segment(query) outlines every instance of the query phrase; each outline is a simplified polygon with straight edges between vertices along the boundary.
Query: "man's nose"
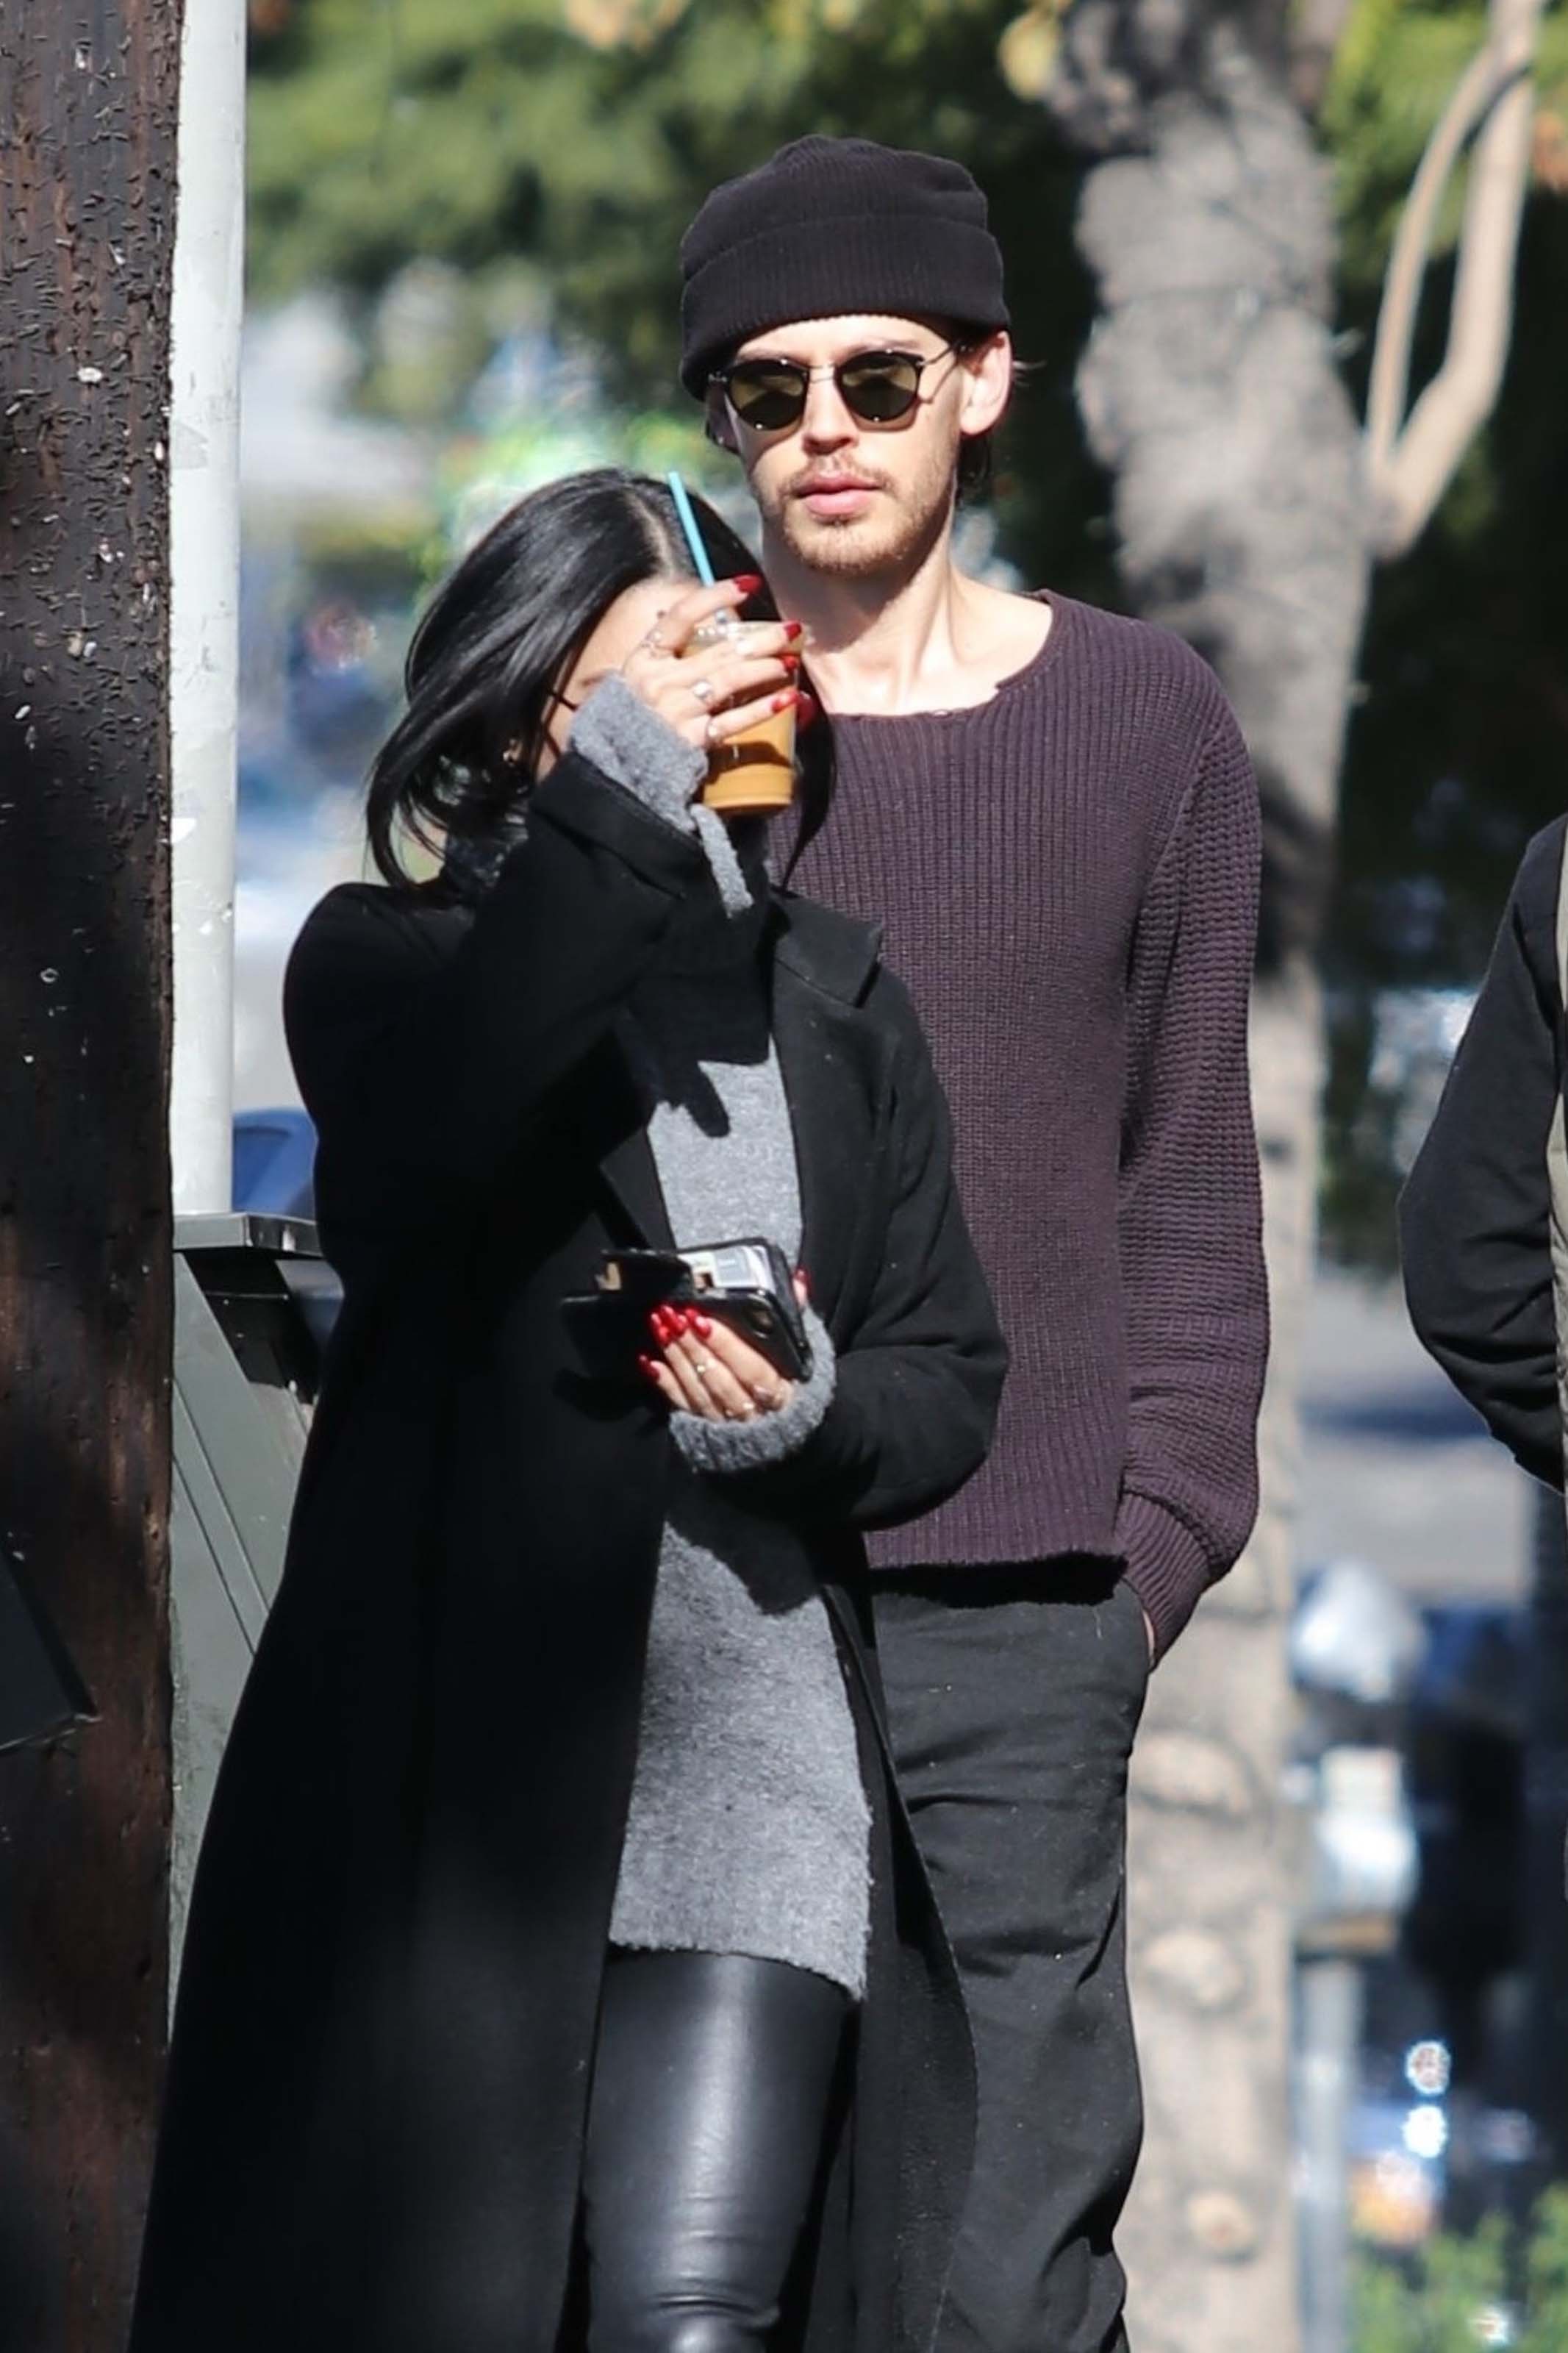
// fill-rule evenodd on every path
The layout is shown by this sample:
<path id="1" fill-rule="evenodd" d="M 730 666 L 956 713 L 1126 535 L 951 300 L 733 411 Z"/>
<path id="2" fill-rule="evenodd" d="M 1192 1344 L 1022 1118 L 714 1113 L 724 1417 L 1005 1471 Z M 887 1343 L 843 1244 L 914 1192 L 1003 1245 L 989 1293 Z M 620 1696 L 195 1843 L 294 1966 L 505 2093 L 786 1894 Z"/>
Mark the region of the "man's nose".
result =
<path id="1" fill-rule="evenodd" d="M 836 381 L 826 374 L 809 384 L 800 427 L 803 439 L 809 448 L 818 450 L 838 448 L 856 438 L 856 423 L 843 400 Z"/>

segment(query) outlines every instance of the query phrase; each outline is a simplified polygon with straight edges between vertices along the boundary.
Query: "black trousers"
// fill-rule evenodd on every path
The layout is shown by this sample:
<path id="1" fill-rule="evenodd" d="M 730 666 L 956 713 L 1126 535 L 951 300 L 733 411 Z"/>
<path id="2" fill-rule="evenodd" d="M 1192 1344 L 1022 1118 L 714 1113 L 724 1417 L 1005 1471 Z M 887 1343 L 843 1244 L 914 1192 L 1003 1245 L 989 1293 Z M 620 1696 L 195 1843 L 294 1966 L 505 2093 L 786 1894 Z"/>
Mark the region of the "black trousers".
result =
<path id="1" fill-rule="evenodd" d="M 589 2353 L 757 2353 L 773 2343 L 785 2280 L 811 2207 L 849 1997 L 825 1978 L 782 1963 L 707 1954 L 615 1951 L 606 1967 L 584 2161 L 582 2209 Z"/>
<path id="2" fill-rule="evenodd" d="M 1124 2279 L 1111 2237 L 1131 2183 L 1142 2135 L 1142 2102 L 1125 1977 L 1124 1883 L 1127 1767 L 1148 1679 L 1147 1640 L 1136 1595 L 1098 1565 L 1055 1560 L 1025 1569 L 958 1568 L 878 1587 L 879 1644 L 900 1778 L 963 1980 L 975 2044 L 979 2102 L 975 2162 L 937 2353 L 1125 2353 Z"/>

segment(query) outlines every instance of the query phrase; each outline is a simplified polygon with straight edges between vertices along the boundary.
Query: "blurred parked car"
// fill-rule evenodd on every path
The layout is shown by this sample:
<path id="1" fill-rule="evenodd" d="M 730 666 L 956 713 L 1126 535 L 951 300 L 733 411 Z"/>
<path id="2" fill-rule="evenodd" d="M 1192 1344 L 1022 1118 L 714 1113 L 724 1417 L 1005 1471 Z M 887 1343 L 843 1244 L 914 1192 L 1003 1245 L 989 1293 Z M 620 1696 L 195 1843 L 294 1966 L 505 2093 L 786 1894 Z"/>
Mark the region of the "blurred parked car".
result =
<path id="1" fill-rule="evenodd" d="M 302 1108 L 250 1109 L 236 1113 L 233 1124 L 233 1176 L 232 1205 L 235 1209 L 310 1219 L 314 1217 L 313 1167 L 316 1138 L 312 1122 Z"/>

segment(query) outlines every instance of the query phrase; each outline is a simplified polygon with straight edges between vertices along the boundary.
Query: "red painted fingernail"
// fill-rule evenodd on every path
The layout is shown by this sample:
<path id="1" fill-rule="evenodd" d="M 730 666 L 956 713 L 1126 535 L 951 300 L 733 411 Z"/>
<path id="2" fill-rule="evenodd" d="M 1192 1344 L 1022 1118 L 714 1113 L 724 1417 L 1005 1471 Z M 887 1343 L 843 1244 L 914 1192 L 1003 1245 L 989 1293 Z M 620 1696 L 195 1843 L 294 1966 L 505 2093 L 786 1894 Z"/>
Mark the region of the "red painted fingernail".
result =
<path id="1" fill-rule="evenodd" d="M 655 1309 L 648 1316 L 648 1324 L 653 1336 L 662 1344 L 666 1336 L 664 1314 L 662 1310 Z"/>
<path id="2" fill-rule="evenodd" d="M 687 1319 L 690 1329 L 700 1338 L 706 1339 L 711 1334 L 712 1326 L 710 1319 L 694 1311 Z"/>
<path id="3" fill-rule="evenodd" d="M 808 691 L 801 690 L 798 695 L 796 709 L 797 730 L 805 731 L 816 722 L 820 715 L 820 707 Z"/>
<path id="4" fill-rule="evenodd" d="M 786 652 L 780 657 L 782 666 L 792 675 L 799 671 L 801 664 L 800 655 Z"/>
<path id="5" fill-rule="evenodd" d="M 781 712 L 795 706 L 799 701 L 798 689 L 787 689 L 773 696 L 770 707 L 775 712 Z"/>
<path id="6" fill-rule="evenodd" d="M 753 573 L 733 575 L 731 585 L 742 591 L 748 596 L 755 594 L 763 586 L 763 575 Z"/>
<path id="7" fill-rule="evenodd" d="M 639 1354 L 637 1362 L 639 1369 L 651 1378 L 657 1377 L 657 1369 L 654 1360 L 646 1354 Z"/>
<path id="8" fill-rule="evenodd" d="M 677 1335 L 682 1336 L 690 1329 L 693 1319 L 689 1311 L 685 1309 L 673 1310 L 672 1320 Z"/>
<path id="9" fill-rule="evenodd" d="M 797 620 L 789 620 L 783 624 L 784 633 L 787 638 L 793 642 L 800 638 L 805 633 L 805 624 Z"/>

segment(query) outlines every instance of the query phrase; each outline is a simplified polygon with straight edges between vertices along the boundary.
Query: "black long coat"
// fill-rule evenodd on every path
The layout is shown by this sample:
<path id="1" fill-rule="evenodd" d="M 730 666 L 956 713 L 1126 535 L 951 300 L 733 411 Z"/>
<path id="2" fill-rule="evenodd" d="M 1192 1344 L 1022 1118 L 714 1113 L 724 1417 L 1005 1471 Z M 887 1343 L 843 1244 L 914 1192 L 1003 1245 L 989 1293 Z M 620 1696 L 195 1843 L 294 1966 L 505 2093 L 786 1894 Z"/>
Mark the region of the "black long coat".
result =
<path id="1" fill-rule="evenodd" d="M 556 2353 L 579 2342 L 570 2263 L 598 1990 L 635 1756 L 642 1664 L 671 1444 L 654 1395 L 590 1387 L 576 1375 L 560 1306 L 630 1228 L 668 1240 L 653 1162 L 614 1025 L 674 930 L 714 913 L 700 848 L 574 756 L 537 791 L 528 836 L 477 912 L 437 892 L 342 887 L 314 911 L 293 956 L 285 999 L 291 1049 L 321 1137 L 317 1187 L 324 1244 L 346 1288 L 298 1499 L 286 1573 L 234 1727 L 196 1874 L 132 2346 L 149 2353 Z M 915 1513 L 959 1484 L 984 1453 L 1005 1354 L 952 1187 L 945 1114 L 913 1015 L 865 927 L 781 895 L 768 934 L 774 1029 L 801 1165 L 805 1261 L 838 1354 L 837 1391 L 820 1429 L 788 1465 L 747 1476 L 757 1506 L 784 1514 L 813 1550 L 849 1671 L 874 1815 L 871 1977 L 816 2243 L 795 2292 L 810 2353 L 896 2353 L 929 2343 L 969 2151 L 972 2091 L 963 2006 L 881 1742 L 859 1528 Z"/>

